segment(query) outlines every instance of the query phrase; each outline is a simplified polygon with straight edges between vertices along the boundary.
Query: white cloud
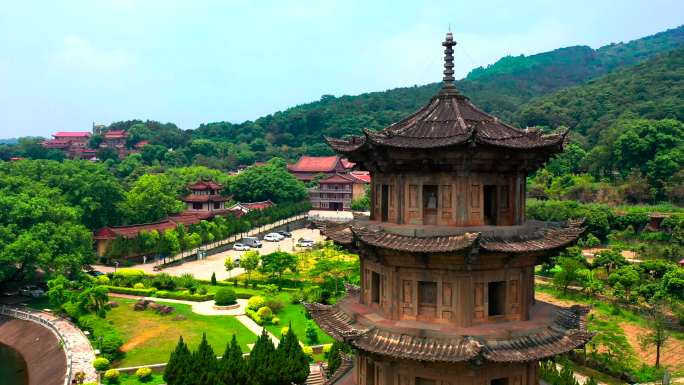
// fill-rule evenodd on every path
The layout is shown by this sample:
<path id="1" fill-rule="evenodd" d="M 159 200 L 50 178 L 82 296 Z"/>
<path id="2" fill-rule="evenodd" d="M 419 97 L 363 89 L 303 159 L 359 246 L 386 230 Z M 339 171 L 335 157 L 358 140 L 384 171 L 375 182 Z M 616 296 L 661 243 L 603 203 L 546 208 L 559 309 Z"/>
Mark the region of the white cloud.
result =
<path id="1" fill-rule="evenodd" d="M 68 36 L 64 38 L 63 45 L 58 52 L 53 55 L 52 60 L 54 64 L 64 68 L 83 71 L 100 72 L 110 73 L 120 71 L 132 65 L 134 61 L 132 56 L 124 50 L 104 50 L 98 49 L 85 39 L 75 36 Z"/>

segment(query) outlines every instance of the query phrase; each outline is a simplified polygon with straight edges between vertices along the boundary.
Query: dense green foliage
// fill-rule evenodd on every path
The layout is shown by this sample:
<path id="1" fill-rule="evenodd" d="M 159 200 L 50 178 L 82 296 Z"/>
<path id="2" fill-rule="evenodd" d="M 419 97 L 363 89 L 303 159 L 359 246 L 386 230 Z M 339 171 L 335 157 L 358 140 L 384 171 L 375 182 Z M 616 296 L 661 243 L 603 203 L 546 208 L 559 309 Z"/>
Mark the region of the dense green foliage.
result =
<path id="1" fill-rule="evenodd" d="M 176 348 L 170 357 L 164 373 L 164 379 L 168 385 L 280 385 L 303 384 L 309 373 L 308 359 L 304 353 L 294 332 L 290 329 L 282 338 L 277 348 L 273 344 L 267 333 L 263 332 L 252 349 L 248 357 L 244 358 L 234 335 L 227 347 L 221 359 L 217 359 L 211 347 L 204 337 L 196 351 L 191 353 L 181 337 Z"/>
<path id="2" fill-rule="evenodd" d="M 242 202 L 249 202 L 270 200 L 276 203 L 298 202 L 307 199 L 308 195 L 304 184 L 287 171 L 286 164 L 282 159 L 274 158 L 265 164 L 251 167 L 240 173 L 231 181 L 231 191 L 234 195 L 235 199 Z"/>

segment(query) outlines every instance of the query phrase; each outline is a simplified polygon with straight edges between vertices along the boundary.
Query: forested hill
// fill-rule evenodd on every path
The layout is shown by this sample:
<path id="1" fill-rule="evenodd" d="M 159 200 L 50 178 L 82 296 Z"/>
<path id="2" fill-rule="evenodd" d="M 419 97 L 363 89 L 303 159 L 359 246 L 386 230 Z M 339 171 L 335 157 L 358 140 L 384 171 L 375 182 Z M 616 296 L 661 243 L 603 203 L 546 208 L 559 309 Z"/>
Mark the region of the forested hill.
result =
<path id="1" fill-rule="evenodd" d="M 651 119 L 671 118 L 684 121 L 684 47 L 663 54 L 631 67 L 614 72 L 581 85 L 563 89 L 553 94 L 537 98 L 522 106 L 513 120 L 521 126 L 569 127 L 575 134 L 583 136 L 589 145 L 595 144 L 601 139 L 601 135 L 620 117 L 631 118 L 635 117 Z"/>
<path id="2" fill-rule="evenodd" d="M 684 44 L 684 26 L 630 42 L 608 45 L 595 50 L 585 46 L 570 47 L 530 56 L 507 57 L 486 68 L 479 68 L 457 83 L 457 87 L 477 105 L 507 121 L 512 121 L 519 107 L 534 97 L 542 96 L 565 87 L 576 85 L 614 70 L 635 64 Z M 298 106 L 260 118 L 253 122 L 234 124 L 223 122 L 204 124 L 192 133 L 193 138 L 202 138 L 241 143 L 255 143 L 258 148 L 270 144 L 277 146 L 300 147 L 302 152 L 320 154 L 330 150 L 320 142 L 324 135 L 337 137 L 358 132 L 362 128 L 379 129 L 408 115 L 428 101 L 440 87 L 439 83 L 343 97 L 323 96 L 320 101 Z"/>

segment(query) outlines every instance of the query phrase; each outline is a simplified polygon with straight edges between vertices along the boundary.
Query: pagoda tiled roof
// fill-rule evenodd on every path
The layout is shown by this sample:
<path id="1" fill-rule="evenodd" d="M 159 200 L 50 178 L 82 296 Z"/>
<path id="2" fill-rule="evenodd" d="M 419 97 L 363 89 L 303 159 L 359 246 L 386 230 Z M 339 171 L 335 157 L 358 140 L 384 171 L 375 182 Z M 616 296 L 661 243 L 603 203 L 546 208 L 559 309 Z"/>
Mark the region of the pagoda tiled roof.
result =
<path id="1" fill-rule="evenodd" d="M 127 136 L 127 132 L 123 130 L 112 130 L 114 131 L 109 131 L 104 134 L 104 138 L 109 139 L 119 139 L 126 138 Z"/>
<path id="2" fill-rule="evenodd" d="M 161 233 L 167 230 L 174 229 L 180 224 L 187 226 L 193 225 L 199 223 L 203 220 L 209 219 L 217 215 L 229 214 L 230 212 L 225 209 L 220 211 L 204 212 L 183 212 L 179 214 L 171 216 L 161 221 L 141 224 L 135 224 L 123 226 L 110 226 L 99 229 L 94 232 L 94 239 L 114 239 L 118 237 L 129 238 L 135 238 L 140 232 L 145 231 L 147 232 L 156 231 Z"/>
<path id="3" fill-rule="evenodd" d="M 550 250 L 567 246 L 575 242 L 585 230 L 582 226 L 583 221 L 577 220 L 567 221 L 567 225 L 562 227 L 549 227 L 533 234 L 528 237 L 517 237 L 510 239 L 504 239 L 493 237 L 484 237 L 480 242 L 480 247 L 486 250 L 496 252 L 516 252 L 537 251 Z"/>
<path id="4" fill-rule="evenodd" d="M 452 235 L 426 236 L 413 236 L 397 234 L 386 230 L 380 226 L 361 224 L 361 221 L 337 222 L 316 221 L 312 224 L 319 228 L 322 234 L 331 240 L 344 246 L 352 246 L 356 242 L 380 248 L 400 251 L 422 253 L 454 252 L 477 247 L 492 252 L 520 253 L 551 250 L 565 247 L 575 242 L 586 229 L 582 226 L 584 220 L 572 220 L 564 222 L 535 222 L 527 227 L 522 227 L 520 232 L 510 235 L 503 233 L 497 233 L 496 226 L 487 231 L 476 228 L 470 231 L 466 228 L 461 228 Z"/>
<path id="5" fill-rule="evenodd" d="M 208 195 L 190 194 L 181 199 L 185 202 L 221 202 L 230 201 L 231 197 L 219 195 Z"/>
<path id="6" fill-rule="evenodd" d="M 569 308 L 553 307 L 552 317 L 548 325 L 523 335 L 513 335 L 509 337 L 460 334 L 443 335 L 418 333 L 412 334 L 383 327 L 381 322 L 371 326 L 365 326 L 357 322 L 356 318 L 348 314 L 338 306 L 304 303 L 311 316 L 324 331 L 339 341 L 347 343 L 356 348 L 364 351 L 400 359 L 436 362 L 461 362 L 482 359 L 494 362 L 524 362 L 538 360 L 564 353 L 583 346 L 593 337 L 593 333 L 586 331 L 585 326 L 586 307 L 574 306 Z M 349 294 L 343 301 L 355 300 L 358 294 Z"/>
<path id="7" fill-rule="evenodd" d="M 395 234 L 378 229 L 376 231 L 366 227 L 352 227 L 352 232 L 359 241 L 366 244 L 382 248 L 400 251 L 433 253 L 438 252 L 449 252 L 463 250 L 467 248 L 472 247 L 479 237 L 479 233 L 467 233 L 459 235 L 424 237 L 415 237 Z"/>
<path id="8" fill-rule="evenodd" d="M 362 136 L 354 136 L 348 139 L 325 138 L 333 149 L 344 154 L 354 152 L 365 147 L 388 147 L 412 149 L 422 149 L 464 145 L 475 146 L 482 145 L 521 150 L 543 148 L 560 148 L 568 131 L 550 134 L 545 134 L 535 129 L 520 129 L 507 124 L 475 107 L 468 98 L 456 92 L 437 94 L 427 105 L 408 117 L 380 131 L 364 130 Z"/>
<path id="9" fill-rule="evenodd" d="M 212 181 L 198 181 L 198 182 L 187 185 L 188 190 L 219 190 L 223 188 L 223 185 L 220 184 Z"/>

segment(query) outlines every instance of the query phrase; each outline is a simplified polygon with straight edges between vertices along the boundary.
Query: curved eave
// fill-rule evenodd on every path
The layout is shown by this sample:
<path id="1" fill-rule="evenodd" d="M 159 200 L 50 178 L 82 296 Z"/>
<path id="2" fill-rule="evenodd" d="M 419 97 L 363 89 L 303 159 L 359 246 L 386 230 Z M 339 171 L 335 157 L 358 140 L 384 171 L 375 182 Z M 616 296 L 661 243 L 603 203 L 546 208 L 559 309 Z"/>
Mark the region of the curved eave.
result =
<path id="1" fill-rule="evenodd" d="M 441 236 L 429 237 L 413 237 L 394 234 L 379 230 L 374 231 L 361 227 L 356 228 L 352 226 L 351 231 L 356 239 L 365 244 L 373 246 L 397 251 L 429 253 L 452 252 L 464 250 L 470 248 L 478 241 L 479 233 L 466 233 L 462 235 Z"/>
<path id="2" fill-rule="evenodd" d="M 305 303 L 305 306 L 314 320 L 325 332 L 337 340 L 351 345 L 357 349 L 394 358 L 430 362 L 461 362 L 474 360 L 479 357 L 492 362 L 525 362 L 538 360 L 564 353 L 581 347 L 591 340 L 594 334 L 585 330 L 584 318 L 588 309 L 576 306 L 559 310 L 559 315 L 550 326 L 533 334 L 505 339 L 488 339 L 475 336 L 458 336 L 442 338 L 422 337 L 394 332 L 376 327 L 358 329 L 353 318 L 335 306 Z"/>
<path id="3" fill-rule="evenodd" d="M 504 240 L 490 239 L 481 239 L 479 245 L 482 249 L 492 252 L 504 252 L 508 253 L 546 251 L 566 247 L 575 243 L 587 228 L 581 226 L 584 221 L 569 221 L 567 227 L 551 228 L 546 230 L 541 237 L 537 237 L 530 239 L 518 239 Z"/>

